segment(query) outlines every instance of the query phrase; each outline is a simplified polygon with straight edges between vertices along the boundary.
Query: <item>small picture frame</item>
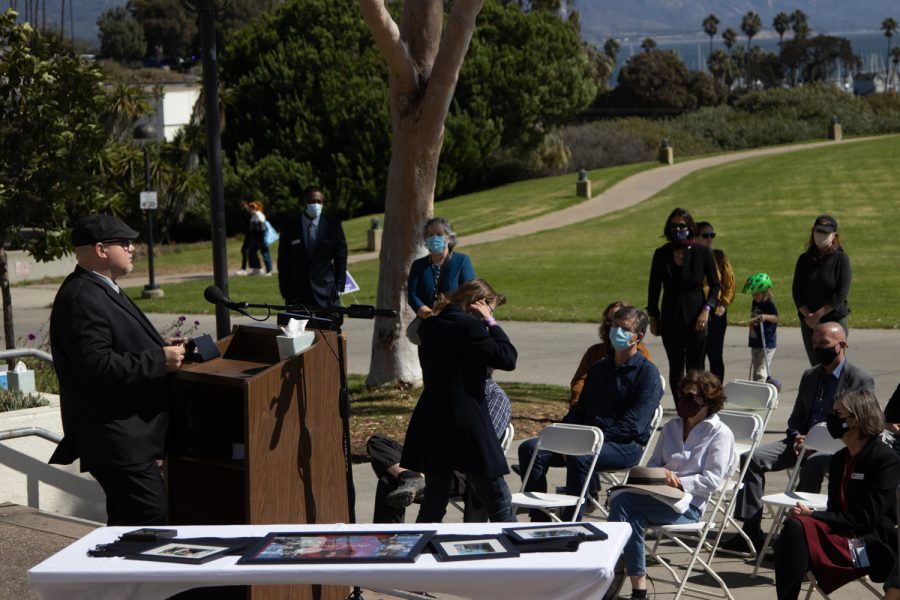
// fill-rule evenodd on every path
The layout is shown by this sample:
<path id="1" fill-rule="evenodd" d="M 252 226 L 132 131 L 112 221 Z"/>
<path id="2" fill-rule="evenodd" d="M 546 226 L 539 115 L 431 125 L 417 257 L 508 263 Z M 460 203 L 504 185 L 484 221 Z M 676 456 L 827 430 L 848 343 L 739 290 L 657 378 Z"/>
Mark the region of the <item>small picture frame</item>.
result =
<path id="1" fill-rule="evenodd" d="M 577 539 L 581 541 L 589 541 L 604 540 L 608 538 L 607 534 L 590 523 L 583 522 L 574 524 L 564 524 L 515 528 L 504 528 L 503 533 L 509 537 L 515 544 L 543 543 L 553 540 L 570 540 Z"/>
<path id="2" fill-rule="evenodd" d="M 509 558 L 519 557 L 519 552 L 508 538 L 501 534 L 465 536 L 461 535 L 441 536 L 435 536 L 431 542 L 437 560 L 441 562 L 452 561 Z"/>
<path id="3" fill-rule="evenodd" d="M 137 553 L 125 556 L 126 558 L 136 560 L 171 562 L 187 564 L 202 564 L 222 557 L 228 554 L 232 547 L 228 547 L 177 542 L 167 542 Z"/>
<path id="4" fill-rule="evenodd" d="M 306 564 L 329 563 L 385 563 L 414 562 L 433 536 L 435 531 L 349 531 L 345 532 L 323 531 L 305 532 L 284 532 L 270 533 L 260 542 L 248 550 L 239 560 L 238 564 L 279 564 L 283 563 Z"/>

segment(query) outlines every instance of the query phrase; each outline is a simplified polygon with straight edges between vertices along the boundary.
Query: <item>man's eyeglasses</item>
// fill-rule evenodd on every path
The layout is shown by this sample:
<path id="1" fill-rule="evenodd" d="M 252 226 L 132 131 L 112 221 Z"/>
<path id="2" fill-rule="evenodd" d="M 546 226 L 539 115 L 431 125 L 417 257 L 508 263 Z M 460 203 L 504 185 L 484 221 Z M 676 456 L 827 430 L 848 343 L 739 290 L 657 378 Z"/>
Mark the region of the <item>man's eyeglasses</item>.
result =
<path id="1" fill-rule="evenodd" d="M 702 233 L 700 234 L 702 238 L 708 239 L 712 239 L 716 237 L 716 233 L 712 232 L 708 232 L 706 233 Z"/>
<path id="2" fill-rule="evenodd" d="M 131 247 L 133 243 L 132 240 L 107 240 L 109 241 L 98 242 L 101 244 L 107 246 L 115 246 L 117 245 L 127 250 Z"/>

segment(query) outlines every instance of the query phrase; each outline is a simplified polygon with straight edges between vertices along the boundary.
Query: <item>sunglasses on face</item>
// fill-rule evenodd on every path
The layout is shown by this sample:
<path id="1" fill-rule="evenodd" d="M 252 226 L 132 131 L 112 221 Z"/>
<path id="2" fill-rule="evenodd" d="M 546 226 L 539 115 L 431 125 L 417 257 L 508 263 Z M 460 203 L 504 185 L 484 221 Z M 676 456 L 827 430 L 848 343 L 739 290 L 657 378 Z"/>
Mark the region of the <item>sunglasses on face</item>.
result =
<path id="1" fill-rule="evenodd" d="M 133 242 L 130 240 L 107 240 L 109 241 L 99 242 L 101 245 L 108 246 L 119 246 L 125 249 L 131 248 Z"/>
<path id="2" fill-rule="evenodd" d="M 703 238 L 708 239 L 713 239 L 716 237 L 716 233 L 712 232 L 708 232 L 706 233 L 702 233 L 699 235 Z"/>
<path id="3" fill-rule="evenodd" d="M 688 224 L 686 223 L 671 223 L 670 226 L 671 229 L 686 229 L 688 228 Z"/>

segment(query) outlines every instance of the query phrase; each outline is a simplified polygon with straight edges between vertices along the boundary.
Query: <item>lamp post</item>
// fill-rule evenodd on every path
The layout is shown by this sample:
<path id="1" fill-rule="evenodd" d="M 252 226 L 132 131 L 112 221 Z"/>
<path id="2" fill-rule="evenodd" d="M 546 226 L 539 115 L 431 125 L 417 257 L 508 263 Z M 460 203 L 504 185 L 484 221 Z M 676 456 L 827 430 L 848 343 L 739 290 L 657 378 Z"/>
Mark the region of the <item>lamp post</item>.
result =
<path id="1" fill-rule="evenodd" d="M 154 264 L 154 242 L 153 238 L 154 216 L 157 206 L 157 199 L 156 192 L 151 190 L 149 152 L 148 145 L 153 140 L 157 139 L 156 130 L 151 124 L 147 123 L 136 126 L 132 136 L 142 144 L 144 164 L 144 191 L 141 195 L 141 208 L 147 212 L 147 230 L 148 262 L 149 281 L 142 291 L 141 298 L 158 298 L 164 296 L 164 291 L 155 283 Z"/>
<path id="2" fill-rule="evenodd" d="M 220 120 L 215 29 L 215 13 L 221 11 L 229 4 L 231 0 L 180 0 L 185 9 L 198 15 L 198 21 L 201 37 L 201 47 L 203 78 L 203 87 L 206 129 L 212 239 L 214 280 L 216 286 L 228 297 L 228 275 L 223 180 L 221 150 Z M 223 304 L 216 304 L 216 321 L 217 337 L 222 338 L 230 334 L 230 312 Z"/>

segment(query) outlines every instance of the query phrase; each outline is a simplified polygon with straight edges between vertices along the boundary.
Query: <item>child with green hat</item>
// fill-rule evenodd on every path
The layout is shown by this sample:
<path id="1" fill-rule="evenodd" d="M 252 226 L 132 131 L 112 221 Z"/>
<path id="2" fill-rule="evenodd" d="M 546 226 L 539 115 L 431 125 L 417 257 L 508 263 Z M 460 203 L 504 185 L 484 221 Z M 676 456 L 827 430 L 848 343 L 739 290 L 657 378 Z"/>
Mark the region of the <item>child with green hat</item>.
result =
<path id="1" fill-rule="evenodd" d="M 768 274 L 760 272 L 749 276 L 741 292 L 752 294 L 751 318 L 749 322 L 749 345 L 751 349 L 751 356 L 750 379 L 755 381 L 775 383 L 777 388 L 781 386 L 771 376 L 770 367 L 776 348 L 777 337 L 776 333 L 778 317 L 778 311 L 773 301 L 771 292 L 772 282 Z"/>

